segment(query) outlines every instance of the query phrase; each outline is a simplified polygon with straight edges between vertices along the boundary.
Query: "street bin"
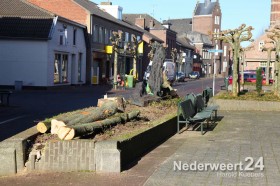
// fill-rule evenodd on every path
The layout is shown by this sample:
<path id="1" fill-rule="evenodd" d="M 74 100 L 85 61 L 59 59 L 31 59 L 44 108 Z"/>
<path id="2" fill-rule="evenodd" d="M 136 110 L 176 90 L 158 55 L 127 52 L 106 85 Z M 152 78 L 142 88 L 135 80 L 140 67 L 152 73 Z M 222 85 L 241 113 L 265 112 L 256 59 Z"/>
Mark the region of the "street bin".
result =
<path id="1" fill-rule="evenodd" d="M 126 76 L 127 80 L 127 85 L 129 88 L 133 88 L 134 80 L 134 79 L 133 75 L 128 75 Z"/>
<path id="2" fill-rule="evenodd" d="M 21 91 L 22 90 L 23 82 L 24 81 L 15 81 L 15 91 Z"/>

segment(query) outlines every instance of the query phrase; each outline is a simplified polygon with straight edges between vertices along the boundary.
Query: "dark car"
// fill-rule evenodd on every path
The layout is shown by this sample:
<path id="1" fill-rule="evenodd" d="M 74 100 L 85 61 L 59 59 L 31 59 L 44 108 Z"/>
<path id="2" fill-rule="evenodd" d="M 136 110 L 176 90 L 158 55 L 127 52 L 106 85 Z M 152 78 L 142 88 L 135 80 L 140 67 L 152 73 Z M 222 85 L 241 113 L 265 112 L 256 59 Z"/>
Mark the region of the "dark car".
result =
<path id="1" fill-rule="evenodd" d="M 177 81 L 180 81 L 178 82 L 182 81 L 182 83 L 185 79 L 185 73 L 183 72 L 177 72 L 176 75 Z"/>
<path id="2" fill-rule="evenodd" d="M 190 73 L 189 76 L 190 79 L 199 79 L 200 77 L 200 73 L 198 71 L 194 71 Z"/>

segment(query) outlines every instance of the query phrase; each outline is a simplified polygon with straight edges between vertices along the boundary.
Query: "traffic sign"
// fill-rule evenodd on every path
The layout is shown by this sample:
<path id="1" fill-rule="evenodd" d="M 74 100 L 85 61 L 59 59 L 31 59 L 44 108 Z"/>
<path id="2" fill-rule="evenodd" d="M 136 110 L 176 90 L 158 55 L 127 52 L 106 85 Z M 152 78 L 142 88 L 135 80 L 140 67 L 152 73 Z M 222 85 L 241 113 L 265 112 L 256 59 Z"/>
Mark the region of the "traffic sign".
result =
<path id="1" fill-rule="evenodd" d="M 223 53 L 223 50 L 214 49 L 210 49 L 209 51 L 208 49 L 208 52 L 213 53 Z"/>

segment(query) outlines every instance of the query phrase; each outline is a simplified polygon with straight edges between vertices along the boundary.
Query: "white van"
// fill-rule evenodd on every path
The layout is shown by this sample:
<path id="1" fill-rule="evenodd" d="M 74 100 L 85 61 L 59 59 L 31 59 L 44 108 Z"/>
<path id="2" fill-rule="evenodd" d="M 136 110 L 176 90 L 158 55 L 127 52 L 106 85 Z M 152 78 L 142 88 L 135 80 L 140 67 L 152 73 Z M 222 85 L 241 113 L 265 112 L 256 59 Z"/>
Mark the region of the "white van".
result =
<path id="1" fill-rule="evenodd" d="M 172 82 L 174 81 L 176 77 L 175 76 L 175 64 L 171 61 L 165 61 L 163 64 L 163 71 L 167 71 L 166 72 L 167 75 L 168 81 Z M 147 67 L 147 68 L 144 75 L 144 80 L 148 80 L 148 79 L 150 75 L 152 65 L 152 61 L 150 61 L 148 66 Z"/>
<path id="2" fill-rule="evenodd" d="M 163 65 L 163 69 L 166 73 L 167 75 L 168 81 L 172 82 L 171 83 L 175 80 L 176 76 L 175 63 L 174 63 L 171 61 L 165 61 Z"/>

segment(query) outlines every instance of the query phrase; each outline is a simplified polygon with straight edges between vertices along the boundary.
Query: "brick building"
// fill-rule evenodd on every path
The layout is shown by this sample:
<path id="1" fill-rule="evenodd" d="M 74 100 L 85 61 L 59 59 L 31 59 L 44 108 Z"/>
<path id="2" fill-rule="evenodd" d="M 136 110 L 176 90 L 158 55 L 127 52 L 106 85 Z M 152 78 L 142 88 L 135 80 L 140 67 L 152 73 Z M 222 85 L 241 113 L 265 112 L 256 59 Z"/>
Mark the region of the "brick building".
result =
<path id="1" fill-rule="evenodd" d="M 167 47 L 166 52 L 166 58 L 171 59 L 171 50 L 172 48 L 176 48 L 176 35 L 177 33 L 169 28 L 168 26 L 163 26 L 161 23 L 151 16 L 147 14 L 123 14 L 123 20 L 136 25 L 148 31 L 153 35 L 157 37 L 163 41 L 164 42 L 162 46 Z"/>
<path id="2" fill-rule="evenodd" d="M 113 31 L 122 32 L 123 34 L 124 42 L 130 42 L 133 35 L 139 39 L 143 39 L 142 38 L 143 33 L 135 26 L 126 23 L 121 20 L 121 16 L 122 12 L 119 12 L 119 19 L 114 17 L 108 13 L 100 9 L 97 4 L 87 0 L 27 0 L 30 2 L 45 9 L 67 18 L 71 20 L 75 21 L 87 26 L 88 37 L 87 41 L 88 45 L 87 54 L 87 83 L 98 84 L 103 80 L 107 79 L 112 78 L 113 66 L 113 59 L 112 55 L 106 53 L 105 47 L 112 44 L 109 39 Z M 133 61 L 133 57 L 122 53 L 122 55 L 119 55 L 118 62 L 118 73 L 123 75 L 129 72 L 132 67 Z M 140 60 L 137 64 L 141 64 Z"/>
<path id="3" fill-rule="evenodd" d="M 277 23 L 280 19 L 280 0 L 271 0 L 271 11 L 270 20 L 270 24 L 271 26 L 276 24 L 276 21 Z"/>
<path id="4" fill-rule="evenodd" d="M 229 66 L 230 56 L 229 48 L 227 45 L 223 45 L 222 42 L 214 41 L 211 34 L 212 33 L 220 32 L 221 28 L 221 23 L 222 15 L 220 5 L 218 0 L 215 2 L 211 2 L 211 0 L 204 0 L 204 2 L 200 2 L 198 1 L 194 10 L 192 18 L 175 19 L 171 19 L 163 21 L 163 23 L 169 23 L 171 29 L 177 32 L 179 36 L 183 35 L 187 36 L 190 41 L 195 45 L 197 54 L 195 55 L 201 57 L 201 60 L 196 59 L 194 65 L 196 72 L 200 67 L 202 72 L 206 75 L 214 73 L 213 62 L 213 55 L 206 50 L 213 48 L 218 49 L 223 49 L 224 53 L 216 56 L 216 73 L 219 74 L 224 73 L 224 75 L 227 75 Z"/>
<path id="5" fill-rule="evenodd" d="M 268 56 L 267 52 L 265 51 L 261 51 L 263 46 L 267 47 L 268 44 L 265 44 L 266 41 L 270 41 L 271 40 L 267 38 L 267 34 L 265 33 L 259 37 L 250 45 L 252 49 L 246 52 L 244 69 L 247 70 L 255 70 L 260 67 L 266 72 L 267 71 L 266 67 Z M 271 10 L 270 23 L 270 27 L 274 26 L 275 24 L 279 23 L 280 19 L 280 1 L 278 0 L 271 0 Z M 273 75 L 275 64 L 275 52 L 271 52 L 271 61 L 269 69 L 269 74 L 270 78 L 273 78 L 274 74 Z"/>

